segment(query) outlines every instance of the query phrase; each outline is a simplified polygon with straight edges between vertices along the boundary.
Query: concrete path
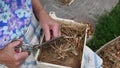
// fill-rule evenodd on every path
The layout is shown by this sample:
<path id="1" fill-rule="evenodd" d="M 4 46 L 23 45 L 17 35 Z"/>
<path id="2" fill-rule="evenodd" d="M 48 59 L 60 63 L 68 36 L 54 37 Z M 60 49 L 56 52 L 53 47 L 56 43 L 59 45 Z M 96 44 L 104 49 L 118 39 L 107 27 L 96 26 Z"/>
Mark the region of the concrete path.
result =
<path id="1" fill-rule="evenodd" d="M 41 0 L 42 2 L 42 3 L 47 11 L 47 12 L 51 11 L 55 11 L 57 16 L 59 17 L 71 19 L 75 20 L 79 22 L 81 21 L 90 22 L 95 22 L 97 20 L 98 16 L 106 12 L 112 11 L 110 10 L 117 4 L 119 0 L 76 0 L 70 5 L 69 6 L 61 3 L 62 2 L 58 2 L 61 0 Z"/>

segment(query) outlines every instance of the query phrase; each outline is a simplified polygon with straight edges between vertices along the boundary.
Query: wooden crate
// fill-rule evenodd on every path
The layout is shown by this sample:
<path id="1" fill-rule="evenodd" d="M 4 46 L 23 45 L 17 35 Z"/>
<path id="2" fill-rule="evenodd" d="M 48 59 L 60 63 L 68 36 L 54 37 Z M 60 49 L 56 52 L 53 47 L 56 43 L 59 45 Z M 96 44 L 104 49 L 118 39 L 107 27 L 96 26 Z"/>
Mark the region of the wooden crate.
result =
<path id="1" fill-rule="evenodd" d="M 103 59 L 103 68 L 120 68 L 120 36 L 112 40 L 106 44 L 104 45 L 98 50 L 97 51 L 96 53 Z"/>
<path id="2" fill-rule="evenodd" d="M 80 27 L 79 29 L 82 30 L 80 29 L 84 28 L 83 33 L 82 37 L 83 36 L 82 40 L 83 39 L 82 43 L 81 41 L 82 45 L 81 50 L 82 51 L 81 55 L 80 59 L 81 58 L 80 62 L 79 60 L 80 68 L 84 67 L 83 66 L 83 60 L 84 46 L 86 45 L 87 31 L 87 25 L 82 23 L 74 22 L 76 21 L 66 19 L 58 18 L 54 16 L 51 17 L 56 20 L 60 25 L 70 26 L 74 26 L 72 25 L 76 26 L 76 25 Z M 64 65 L 54 64 L 46 62 L 38 61 L 38 57 L 40 56 L 41 49 L 40 51 L 39 49 L 36 55 L 36 59 L 38 62 L 37 63 L 39 68 L 76 68 L 74 67 L 66 66 Z M 80 36 L 79 38 L 81 38 Z"/>

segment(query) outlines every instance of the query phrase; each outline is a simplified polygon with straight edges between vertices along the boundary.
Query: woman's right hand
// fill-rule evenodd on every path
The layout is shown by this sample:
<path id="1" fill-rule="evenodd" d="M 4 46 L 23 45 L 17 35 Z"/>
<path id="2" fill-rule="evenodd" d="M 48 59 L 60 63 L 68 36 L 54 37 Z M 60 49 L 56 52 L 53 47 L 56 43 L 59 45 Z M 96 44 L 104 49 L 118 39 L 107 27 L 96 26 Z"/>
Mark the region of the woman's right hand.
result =
<path id="1" fill-rule="evenodd" d="M 0 50 L 0 64 L 3 64 L 10 68 L 19 68 L 19 67 L 24 60 L 28 57 L 28 53 L 26 52 L 21 52 L 19 53 L 15 51 L 15 47 L 19 45 L 20 45 L 21 42 L 19 41 L 15 41 L 13 42 L 8 44 L 5 48 Z"/>

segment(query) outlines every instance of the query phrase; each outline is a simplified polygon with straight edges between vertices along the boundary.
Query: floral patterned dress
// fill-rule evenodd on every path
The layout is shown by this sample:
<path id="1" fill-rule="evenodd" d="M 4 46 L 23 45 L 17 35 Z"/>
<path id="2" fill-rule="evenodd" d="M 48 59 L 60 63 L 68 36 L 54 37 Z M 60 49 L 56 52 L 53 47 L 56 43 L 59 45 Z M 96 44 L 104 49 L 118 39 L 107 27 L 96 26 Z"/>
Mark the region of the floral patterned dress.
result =
<path id="1" fill-rule="evenodd" d="M 29 27 L 31 20 L 32 14 L 31 10 L 32 12 L 32 7 L 31 0 L 0 0 L 0 49 L 4 48 L 5 46 L 13 40 L 17 38 L 19 38 L 23 37 L 25 33 L 27 31 L 28 25 Z"/>

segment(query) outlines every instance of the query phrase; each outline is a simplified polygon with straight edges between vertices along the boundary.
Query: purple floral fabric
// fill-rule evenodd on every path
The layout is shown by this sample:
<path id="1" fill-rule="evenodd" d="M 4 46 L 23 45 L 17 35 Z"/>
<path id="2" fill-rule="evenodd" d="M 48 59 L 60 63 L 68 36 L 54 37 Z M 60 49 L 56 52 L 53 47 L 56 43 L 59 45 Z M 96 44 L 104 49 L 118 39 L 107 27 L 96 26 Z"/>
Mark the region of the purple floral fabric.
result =
<path id="1" fill-rule="evenodd" d="M 0 0 L 0 49 L 4 48 L 6 45 L 16 38 L 20 38 L 20 37 L 24 36 L 24 35 L 27 30 L 28 26 L 29 26 L 31 21 L 32 14 L 31 10 L 32 12 L 32 7 L 31 0 Z"/>

